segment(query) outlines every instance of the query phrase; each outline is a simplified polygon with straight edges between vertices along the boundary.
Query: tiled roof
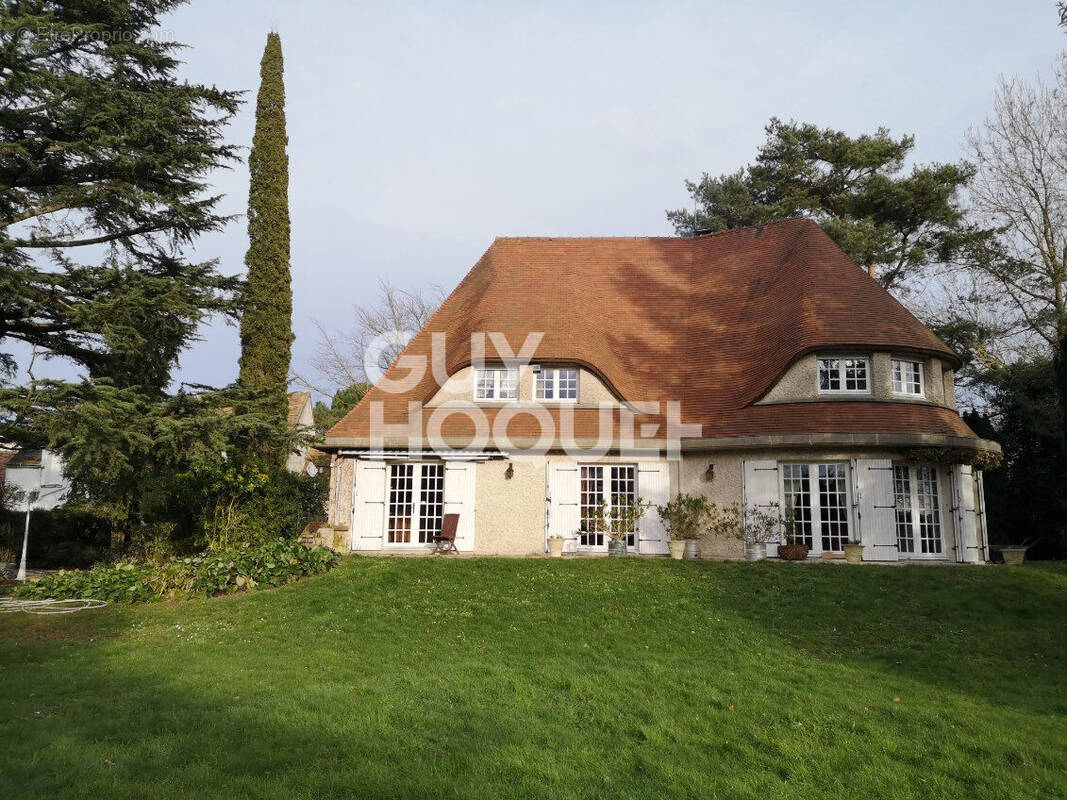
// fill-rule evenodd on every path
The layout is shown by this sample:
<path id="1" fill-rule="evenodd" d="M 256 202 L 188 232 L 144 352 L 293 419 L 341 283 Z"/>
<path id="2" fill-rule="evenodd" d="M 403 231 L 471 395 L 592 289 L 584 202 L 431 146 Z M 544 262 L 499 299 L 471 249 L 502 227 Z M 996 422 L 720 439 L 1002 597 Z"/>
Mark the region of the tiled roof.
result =
<path id="1" fill-rule="evenodd" d="M 863 402 L 815 402 L 753 406 L 799 356 L 818 349 L 892 350 L 940 357 L 955 365 L 959 357 L 843 253 L 818 225 L 803 219 L 689 238 L 498 238 L 404 352 L 429 359 L 432 333 L 446 333 L 446 367 L 449 375 L 472 362 L 471 332 L 501 332 L 516 353 L 530 331 L 544 332 L 533 360 L 579 362 L 594 371 L 626 401 L 681 401 L 682 422 L 701 424 L 704 437 L 799 433 L 915 432 L 975 437 L 959 416 L 951 410 L 918 404 Z M 387 393 L 376 387 L 327 434 L 327 441 L 370 436 L 370 403 L 383 401 L 385 423 L 404 422 L 409 401 L 429 402 L 439 387 L 429 370 L 419 383 L 404 393 Z M 401 379 L 408 371 L 394 364 L 386 377 Z M 487 337 L 486 360 L 502 357 Z M 458 430 L 465 425 L 461 416 L 448 423 Z M 589 414 L 576 428 L 595 423 Z"/>
<path id="2" fill-rule="evenodd" d="M 311 402 L 311 392 L 294 391 L 288 393 L 288 406 L 287 419 L 289 427 L 295 426 L 299 423 L 301 412 L 305 405 Z"/>

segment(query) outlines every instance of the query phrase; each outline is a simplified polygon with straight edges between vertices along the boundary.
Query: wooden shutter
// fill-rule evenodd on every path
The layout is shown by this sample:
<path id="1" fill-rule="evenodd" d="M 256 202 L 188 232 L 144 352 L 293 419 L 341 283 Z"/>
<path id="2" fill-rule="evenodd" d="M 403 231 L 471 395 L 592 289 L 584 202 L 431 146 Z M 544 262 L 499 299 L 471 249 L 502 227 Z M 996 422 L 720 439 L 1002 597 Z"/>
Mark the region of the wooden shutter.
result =
<path id="1" fill-rule="evenodd" d="M 743 465 L 742 500 L 746 524 L 753 511 L 760 511 L 781 518 L 779 467 L 777 462 L 772 460 L 744 460 Z M 778 543 L 767 543 L 767 555 L 772 558 L 777 556 Z"/>
<path id="2" fill-rule="evenodd" d="M 657 505 L 665 505 L 669 500 L 669 472 L 667 462 L 637 465 L 637 494 L 642 502 L 651 504 L 639 522 L 638 535 L 638 552 L 642 554 L 668 554 L 668 534 L 656 509 Z"/>
<path id="3" fill-rule="evenodd" d="M 899 561 L 896 526 L 896 510 L 893 466 L 891 460 L 877 459 L 858 459 L 854 462 L 855 482 L 858 490 L 859 530 L 859 539 L 864 546 L 863 557 L 864 561 Z"/>
<path id="4" fill-rule="evenodd" d="M 547 475 L 547 507 L 548 521 L 547 528 L 549 536 L 560 536 L 564 538 L 564 552 L 577 552 L 578 532 L 580 521 L 579 496 L 580 490 L 580 479 L 579 466 L 574 462 L 553 462 L 548 464 Z"/>
<path id="5" fill-rule="evenodd" d="M 358 460 L 355 464 L 351 537 L 353 550 L 382 550 L 385 524 L 388 476 L 388 464 L 381 462 Z"/>
<path id="6" fill-rule="evenodd" d="M 955 533 L 956 553 L 956 561 L 968 563 L 979 563 L 982 559 L 982 551 L 978 544 L 977 533 L 974 477 L 971 465 L 958 464 L 952 466 L 951 473 L 954 508 L 952 509 Z"/>
<path id="7" fill-rule="evenodd" d="M 980 470 L 975 470 L 976 484 L 976 519 L 978 530 L 980 537 L 981 550 L 984 560 L 988 562 L 990 558 L 989 547 L 989 542 L 988 519 L 985 506 L 984 485 L 983 472 Z"/>
<path id="8" fill-rule="evenodd" d="M 473 552 L 475 531 L 475 465 L 470 463 L 446 463 L 444 475 L 444 513 L 458 513 L 459 517 L 456 538 L 456 548 L 462 552 Z"/>

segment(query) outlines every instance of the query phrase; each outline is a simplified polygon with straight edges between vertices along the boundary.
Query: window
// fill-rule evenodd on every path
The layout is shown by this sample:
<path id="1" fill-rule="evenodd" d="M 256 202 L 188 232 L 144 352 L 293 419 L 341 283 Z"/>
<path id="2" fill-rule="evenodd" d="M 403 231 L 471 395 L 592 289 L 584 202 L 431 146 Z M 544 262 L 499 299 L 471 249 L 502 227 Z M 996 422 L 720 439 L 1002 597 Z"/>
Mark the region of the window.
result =
<path id="1" fill-rule="evenodd" d="M 923 368 L 921 362 L 909 360 L 896 359 L 892 360 L 892 370 L 893 392 L 900 395 L 923 396 L 924 392 L 923 383 Z"/>
<path id="2" fill-rule="evenodd" d="M 536 398 L 540 400 L 576 402 L 578 397 L 578 382 L 579 371 L 575 368 L 544 368 L 537 374 L 536 385 Z"/>
<path id="3" fill-rule="evenodd" d="M 943 544 L 940 513 L 940 503 L 937 470 L 929 466 L 915 466 L 895 465 L 893 469 L 894 479 L 894 500 L 896 512 L 898 550 L 902 555 L 911 554 L 919 556 L 936 556 L 943 553 Z"/>
<path id="4" fill-rule="evenodd" d="M 480 401 L 489 400 L 516 400 L 518 396 L 518 370 L 514 368 L 477 369 L 475 381 L 475 399 Z"/>
<path id="5" fill-rule="evenodd" d="M 867 358 L 819 358 L 818 384 L 819 392 L 824 393 L 869 393 L 869 363 Z"/>
<path id="6" fill-rule="evenodd" d="M 787 521 L 791 520 L 793 536 L 796 542 L 806 544 L 813 553 L 843 551 L 845 543 L 849 541 L 850 515 L 848 492 L 847 468 L 845 464 L 828 463 L 824 464 L 782 464 L 784 506 L 787 512 Z M 813 486 L 813 476 L 818 482 Z"/>
<path id="7" fill-rule="evenodd" d="M 582 547 L 595 548 L 602 548 L 606 546 L 607 535 L 603 532 L 590 530 L 594 527 L 592 523 L 599 507 L 604 504 L 605 517 L 609 522 L 613 517 L 616 509 L 636 502 L 636 467 L 632 465 L 615 465 L 605 466 L 592 465 L 580 467 L 580 531 L 579 542 Z M 636 530 L 627 532 L 626 541 L 628 547 L 636 547 Z"/>
<path id="8" fill-rule="evenodd" d="M 390 465 L 390 473 L 387 542 L 391 544 L 432 544 L 434 536 L 442 530 L 443 514 L 444 465 L 440 463 L 403 463 Z"/>

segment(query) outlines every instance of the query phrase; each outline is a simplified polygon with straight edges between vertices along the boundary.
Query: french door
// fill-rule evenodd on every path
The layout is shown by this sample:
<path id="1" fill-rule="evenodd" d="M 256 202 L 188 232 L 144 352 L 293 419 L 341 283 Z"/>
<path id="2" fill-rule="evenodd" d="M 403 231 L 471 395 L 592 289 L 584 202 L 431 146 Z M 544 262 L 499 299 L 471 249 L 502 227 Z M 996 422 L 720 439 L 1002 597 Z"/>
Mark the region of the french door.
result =
<path id="1" fill-rule="evenodd" d="M 444 463 L 398 463 L 390 465 L 387 532 L 386 542 L 390 545 L 432 544 L 434 536 L 441 531 L 443 521 L 444 499 Z"/>
<path id="2" fill-rule="evenodd" d="M 604 532 L 590 530 L 599 505 L 605 504 L 605 517 L 610 522 L 617 509 L 636 502 L 637 494 L 635 465 L 586 465 L 580 467 L 580 490 L 579 499 L 580 519 L 579 546 L 584 549 L 597 550 L 606 549 L 608 536 Z M 636 547 L 636 529 L 626 534 L 627 547 Z"/>
<path id="3" fill-rule="evenodd" d="M 782 463 L 782 492 L 787 523 L 791 522 L 794 541 L 807 545 L 811 554 L 818 555 L 824 552 L 842 552 L 850 537 L 850 514 L 848 466 L 842 463 L 809 464 L 805 463 Z"/>
<path id="4" fill-rule="evenodd" d="M 894 465 L 893 470 L 897 542 L 899 554 L 903 558 L 941 558 L 944 553 L 940 494 L 937 469 L 930 466 L 916 466 Z"/>

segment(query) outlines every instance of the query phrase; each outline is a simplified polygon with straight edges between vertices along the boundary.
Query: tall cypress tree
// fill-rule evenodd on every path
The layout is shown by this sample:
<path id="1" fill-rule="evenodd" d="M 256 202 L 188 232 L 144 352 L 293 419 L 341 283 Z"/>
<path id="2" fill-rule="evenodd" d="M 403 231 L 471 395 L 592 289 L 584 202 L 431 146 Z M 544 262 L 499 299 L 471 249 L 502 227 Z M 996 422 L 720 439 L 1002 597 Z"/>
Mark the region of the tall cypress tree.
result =
<path id="1" fill-rule="evenodd" d="M 249 248 L 245 260 L 248 272 L 241 326 L 240 383 L 244 389 L 264 399 L 267 405 L 267 413 L 280 427 L 286 423 L 286 391 L 290 365 L 292 298 L 290 282 L 290 222 L 288 204 L 288 167 L 282 49 L 279 34 L 272 32 L 268 36 L 261 64 L 261 83 L 257 100 L 255 132 L 249 159 L 250 177 L 248 220 Z M 285 455 L 273 453 L 279 460 Z"/>

